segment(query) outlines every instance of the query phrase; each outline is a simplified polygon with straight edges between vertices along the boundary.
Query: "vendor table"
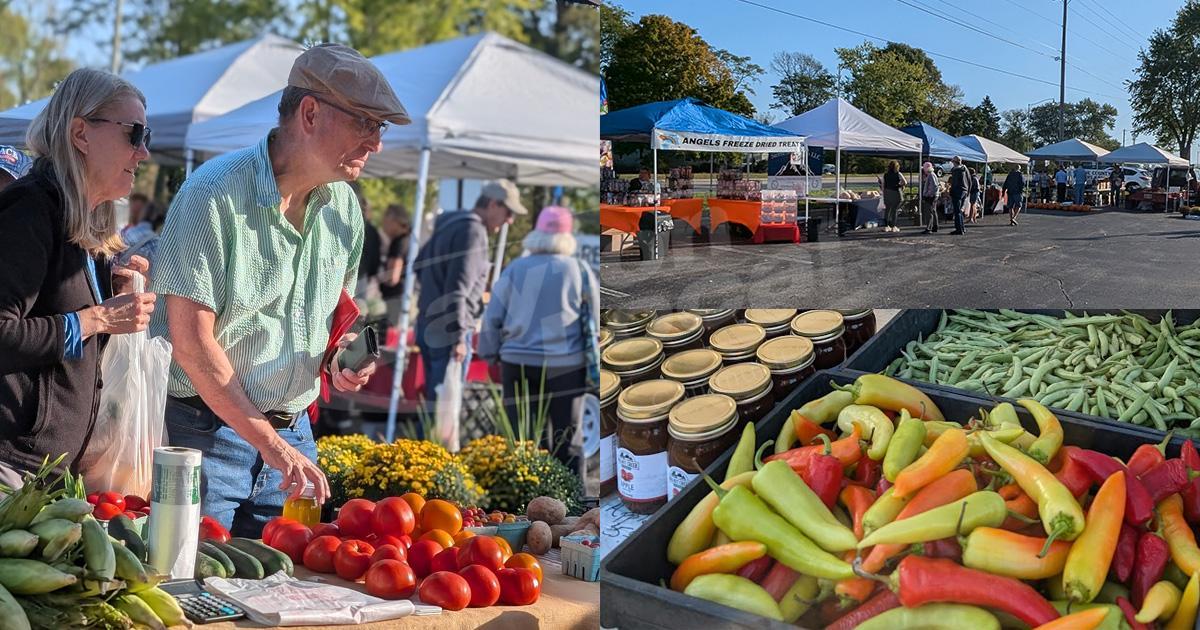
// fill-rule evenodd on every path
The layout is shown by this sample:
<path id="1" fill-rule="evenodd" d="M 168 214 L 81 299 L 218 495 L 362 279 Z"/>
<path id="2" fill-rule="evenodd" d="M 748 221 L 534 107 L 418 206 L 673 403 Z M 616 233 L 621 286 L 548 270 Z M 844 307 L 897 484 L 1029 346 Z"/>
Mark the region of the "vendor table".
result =
<path id="1" fill-rule="evenodd" d="M 496 605 L 485 608 L 467 608 L 460 611 L 444 611 L 438 615 L 412 616 L 386 621 L 353 626 L 365 630 L 403 629 L 408 630 L 432 629 L 443 630 L 465 630 L 486 627 L 510 629 L 536 629 L 593 630 L 599 627 L 600 592 L 597 582 L 586 582 L 563 575 L 557 557 L 558 550 L 552 550 L 550 554 L 540 558 L 545 579 L 539 601 L 526 607 Z M 333 575 L 315 574 L 301 566 L 295 568 L 295 578 L 304 579 L 316 576 L 325 582 L 365 592 L 363 583 L 349 583 Z M 204 629 L 219 630 L 266 627 L 245 619 L 205 625 Z M 298 627 L 304 630 L 329 630 L 332 626 Z"/>
<path id="2" fill-rule="evenodd" d="M 758 201 L 751 201 L 712 198 L 708 200 L 710 212 L 710 229 L 715 230 L 720 224 L 728 222 L 742 225 L 746 227 L 752 232 L 757 231 L 761 221 L 762 203 Z"/>
<path id="3" fill-rule="evenodd" d="M 600 204 L 602 228 L 614 229 L 634 235 L 638 230 L 642 213 L 655 211 L 654 207 L 621 206 L 605 204 Z M 704 200 L 700 198 L 666 199 L 658 208 L 659 213 L 668 214 L 673 218 L 685 221 L 697 232 L 701 232 L 701 221 Z"/>

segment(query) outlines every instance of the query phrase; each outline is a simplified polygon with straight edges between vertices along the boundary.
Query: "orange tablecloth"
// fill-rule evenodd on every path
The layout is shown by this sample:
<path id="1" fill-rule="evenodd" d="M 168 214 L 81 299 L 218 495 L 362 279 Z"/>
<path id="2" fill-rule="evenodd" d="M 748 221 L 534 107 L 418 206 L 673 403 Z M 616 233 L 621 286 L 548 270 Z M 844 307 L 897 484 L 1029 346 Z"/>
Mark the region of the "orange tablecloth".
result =
<path id="1" fill-rule="evenodd" d="M 760 224 L 761 216 L 761 202 L 712 198 L 708 198 L 710 213 L 710 229 L 715 230 L 720 223 L 730 222 L 744 225 L 753 232 L 757 230 Z"/>
<path id="2" fill-rule="evenodd" d="M 615 229 L 629 233 L 636 233 L 641 215 L 645 212 L 652 212 L 654 207 L 636 207 L 601 204 L 600 207 L 602 228 Z M 672 218 L 685 221 L 698 233 L 701 228 L 701 219 L 703 208 L 703 199 L 698 198 L 665 200 L 658 208 L 659 213 L 669 214 Z"/>
<path id="3" fill-rule="evenodd" d="M 682 220 L 686 222 L 697 232 L 701 232 L 701 219 L 703 210 L 704 200 L 700 198 L 686 198 L 684 199 L 675 199 L 665 200 L 663 203 L 670 209 L 670 213 L 673 218 Z"/>

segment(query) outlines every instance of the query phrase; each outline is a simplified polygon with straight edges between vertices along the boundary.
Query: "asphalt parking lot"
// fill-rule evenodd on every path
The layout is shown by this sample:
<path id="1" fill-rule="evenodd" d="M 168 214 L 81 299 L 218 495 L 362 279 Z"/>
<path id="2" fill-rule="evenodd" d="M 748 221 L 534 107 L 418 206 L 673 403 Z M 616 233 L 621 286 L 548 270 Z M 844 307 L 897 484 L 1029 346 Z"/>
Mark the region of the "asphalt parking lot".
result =
<path id="1" fill-rule="evenodd" d="M 946 222 L 938 234 L 921 235 L 919 227 L 905 226 L 896 234 L 873 229 L 855 231 L 842 238 L 824 231 L 819 243 L 754 245 L 716 237 L 706 244 L 675 236 L 666 260 L 640 261 L 633 255 L 604 254 L 601 266 L 603 307 L 700 308 L 766 307 L 1019 308 L 1171 308 L 1200 306 L 1200 221 L 1185 220 L 1177 213 L 1166 214 L 1104 209 L 1088 213 L 1028 209 L 1013 227 L 1005 215 L 985 216 L 962 236 L 950 235 Z"/>

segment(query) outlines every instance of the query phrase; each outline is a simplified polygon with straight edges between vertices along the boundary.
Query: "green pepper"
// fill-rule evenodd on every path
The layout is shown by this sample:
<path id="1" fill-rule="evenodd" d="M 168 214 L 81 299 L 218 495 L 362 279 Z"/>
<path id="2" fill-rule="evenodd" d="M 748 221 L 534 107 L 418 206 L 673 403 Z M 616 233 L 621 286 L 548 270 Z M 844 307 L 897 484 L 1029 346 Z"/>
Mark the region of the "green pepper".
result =
<path id="1" fill-rule="evenodd" d="M 820 589 L 817 579 L 811 576 L 801 575 L 796 580 L 792 587 L 787 591 L 779 602 L 779 607 L 785 623 L 794 623 L 810 609 L 813 602 L 817 600 L 817 596 Z"/>
<path id="2" fill-rule="evenodd" d="M 725 479 L 729 479 L 739 474 L 754 470 L 755 447 L 756 435 L 754 423 L 747 422 L 743 430 L 741 438 L 731 457 L 726 474 Z"/>
<path id="3" fill-rule="evenodd" d="M 1125 617 L 1119 606 L 1112 604 L 1099 604 L 1093 603 L 1087 604 L 1073 603 L 1068 600 L 1053 600 L 1049 603 L 1062 615 L 1079 612 L 1096 608 L 1104 608 L 1109 611 L 1099 626 L 1096 626 L 1095 630 L 1121 630 L 1128 627 L 1125 623 Z"/>
<path id="4" fill-rule="evenodd" d="M 831 552 L 840 552 L 854 549 L 857 541 L 853 531 L 840 522 L 818 496 L 784 460 L 775 460 L 764 465 L 752 481 L 753 490 L 762 500 L 824 550 Z"/>
<path id="5" fill-rule="evenodd" d="M 919 419 L 912 418 L 906 409 L 900 412 L 900 420 L 891 440 L 884 458 L 883 471 L 885 477 L 889 482 L 894 482 L 897 474 L 916 459 L 919 451 L 924 442 L 926 430 L 924 422 Z"/>
<path id="6" fill-rule="evenodd" d="M 820 425 L 836 420 L 841 410 L 854 403 L 854 393 L 835 390 L 818 399 L 810 401 L 797 410 L 799 414 Z"/>
<path id="7" fill-rule="evenodd" d="M 989 412 L 988 417 L 991 428 L 999 428 L 1005 426 L 1021 426 L 1020 421 L 1014 406 L 1010 403 L 1005 402 L 997 405 Z"/>
<path id="8" fill-rule="evenodd" d="M 999 527 L 1007 516 L 1007 508 L 1003 499 L 998 493 L 990 491 L 978 491 L 962 499 L 884 526 L 864 537 L 856 546 L 861 549 L 880 544 L 907 544 L 931 541 L 958 535 L 966 535 L 978 527 Z"/>
<path id="9" fill-rule="evenodd" d="M 864 534 L 868 534 L 894 521 L 912 497 L 900 498 L 895 497 L 894 487 L 888 487 L 865 512 L 863 518 L 863 528 Z"/>
<path id="10" fill-rule="evenodd" d="M 1001 626 L 997 618 L 989 611 L 980 607 L 949 603 L 932 603 L 913 608 L 899 607 L 890 609 L 871 618 L 856 626 L 856 630 L 908 630 L 912 629 L 931 630 L 957 630 L 963 628 L 969 628 L 981 630 L 999 630 Z"/>
<path id="11" fill-rule="evenodd" d="M 830 579 L 847 579 L 855 576 L 851 565 L 822 549 L 782 517 L 775 513 L 766 503 L 747 488 L 739 486 L 727 491 L 706 475 L 705 479 L 720 497 L 720 501 L 713 513 L 713 520 L 717 527 L 735 541 L 751 540 L 765 544 L 771 557 L 800 573 Z"/>
<path id="12" fill-rule="evenodd" d="M 685 589 L 685 594 L 779 621 L 783 621 L 784 617 L 773 597 L 763 588 L 748 579 L 736 575 L 724 574 L 706 574 L 693 579 Z"/>
<path id="13" fill-rule="evenodd" d="M 891 419 L 876 407 L 865 405 L 849 405 L 841 410 L 838 415 L 837 426 L 845 432 L 850 433 L 855 425 L 859 426 L 861 433 L 870 440 L 870 446 L 867 451 L 867 456 L 871 459 L 877 461 L 883 459 L 894 432 L 894 426 Z"/>
<path id="14" fill-rule="evenodd" d="M 795 431 L 794 414 L 789 414 L 788 418 L 784 422 L 774 443 L 774 453 L 779 454 L 791 449 L 797 438 Z"/>

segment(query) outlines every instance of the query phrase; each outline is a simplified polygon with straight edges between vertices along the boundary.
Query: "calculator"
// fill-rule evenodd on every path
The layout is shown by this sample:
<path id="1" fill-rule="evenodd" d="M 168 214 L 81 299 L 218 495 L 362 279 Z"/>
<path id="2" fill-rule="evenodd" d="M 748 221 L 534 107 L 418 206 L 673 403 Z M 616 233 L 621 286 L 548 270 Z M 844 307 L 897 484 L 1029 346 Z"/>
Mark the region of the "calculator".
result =
<path id="1" fill-rule="evenodd" d="M 176 599 L 187 617 L 195 623 L 204 624 L 239 619 L 246 616 L 244 611 L 237 605 L 206 590 L 202 582 L 195 580 L 183 580 L 175 582 L 170 582 L 159 585 L 161 589 L 170 594 Z"/>

